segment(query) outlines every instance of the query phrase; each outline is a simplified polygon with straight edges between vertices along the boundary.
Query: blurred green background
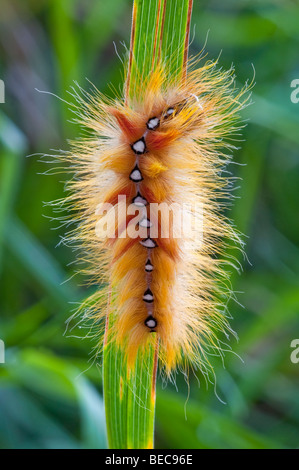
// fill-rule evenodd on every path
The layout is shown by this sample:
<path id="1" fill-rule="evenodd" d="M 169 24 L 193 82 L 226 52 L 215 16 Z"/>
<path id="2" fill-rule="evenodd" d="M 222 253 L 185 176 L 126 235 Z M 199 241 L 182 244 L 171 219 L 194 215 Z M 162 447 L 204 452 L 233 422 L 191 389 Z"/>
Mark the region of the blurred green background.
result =
<path id="1" fill-rule="evenodd" d="M 68 92 L 76 79 L 83 88 L 89 88 L 88 78 L 104 93 L 113 94 L 109 84 L 120 90 L 124 68 L 115 51 L 114 42 L 121 58 L 129 44 L 132 0 L 2 0 L 0 19 L 0 78 L 5 82 L 5 104 L 0 104 L 0 248 L 1 296 L 0 337 L 5 343 L 5 363 L 0 365 L 0 448 L 80 448 L 105 447 L 105 436 L 100 365 L 92 362 L 92 342 L 64 335 L 65 323 L 78 302 L 92 289 L 84 286 L 84 279 L 75 273 L 72 250 L 59 243 L 66 229 L 51 219 L 53 211 L 42 204 L 62 196 L 64 176 L 47 174 L 51 167 L 34 154 L 51 153 L 50 149 L 68 149 L 66 139 L 76 137 L 80 130 L 68 121 L 73 117 L 64 102 L 48 94 L 39 93 L 36 89 L 51 92 L 66 100 L 72 99 Z M 291 102 L 291 81 L 299 76 L 299 2 L 294 0 L 194 0 L 191 53 L 199 53 L 209 32 L 206 48 L 210 58 L 216 58 L 222 50 L 220 65 L 226 68 L 235 63 L 238 82 L 243 83 L 256 72 L 256 85 L 253 91 L 253 105 L 242 113 L 248 121 L 241 149 L 235 153 L 235 161 L 242 165 L 231 165 L 231 171 L 243 180 L 235 193 L 236 199 L 232 214 L 238 228 L 246 234 L 248 262 L 243 260 L 244 273 L 233 275 L 233 285 L 241 305 L 231 301 L 232 326 L 239 336 L 239 341 L 232 339 L 229 345 L 244 360 L 227 352 L 224 369 L 221 361 L 213 360 L 217 378 L 217 393 L 225 405 L 216 396 L 213 385 L 207 386 L 201 377 L 200 384 L 191 376 L 190 398 L 183 376 L 177 375 L 177 386 L 158 384 L 156 431 L 156 448 L 293 448 L 299 446 L 299 365 L 291 362 L 291 341 L 299 336 L 299 219 L 298 214 L 299 190 L 299 105 Z"/>

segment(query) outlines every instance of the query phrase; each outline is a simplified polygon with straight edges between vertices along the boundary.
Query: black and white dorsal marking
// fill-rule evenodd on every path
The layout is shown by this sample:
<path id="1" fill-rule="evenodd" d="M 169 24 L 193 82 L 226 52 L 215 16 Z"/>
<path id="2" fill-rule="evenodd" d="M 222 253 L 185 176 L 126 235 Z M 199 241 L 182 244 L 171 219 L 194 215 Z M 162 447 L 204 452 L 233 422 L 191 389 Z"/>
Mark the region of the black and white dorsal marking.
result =
<path id="1" fill-rule="evenodd" d="M 140 207 L 144 206 L 148 204 L 148 201 L 144 198 L 142 196 L 139 191 L 138 193 L 137 191 L 137 195 L 133 198 L 132 203 L 139 207 Z"/>
<path id="2" fill-rule="evenodd" d="M 157 322 L 153 316 L 149 316 L 145 321 L 145 325 L 150 329 L 152 330 L 150 331 L 155 331 L 152 329 L 156 328 L 157 324 Z"/>
<path id="3" fill-rule="evenodd" d="M 144 137 L 142 137 L 142 138 L 138 140 L 131 145 L 132 150 L 138 155 L 144 154 L 146 151 L 146 145 Z"/>
<path id="4" fill-rule="evenodd" d="M 149 238 L 143 239 L 139 243 L 143 246 L 150 249 L 154 248 L 158 246 L 156 242 L 152 239 L 148 237 Z"/>
<path id="5" fill-rule="evenodd" d="M 144 301 L 148 303 L 152 303 L 154 301 L 154 297 L 152 292 L 149 287 L 144 293 L 143 298 Z"/>
<path id="6" fill-rule="evenodd" d="M 159 126 L 160 122 L 159 118 L 155 117 L 153 117 L 149 119 L 147 123 L 147 128 L 150 130 L 156 130 Z"/>
<path id="7" fill-rule="evenodd" d="M 173 107 L 169 107 L 166 112 L 165 118 L 169 117 L 174 113 L 175 109 Z"/>
<path id="8" fill-rule="evenodd" d="M 149 228 L 153 225 L 151 221 L 145 217 L 139 222 L 139 226 L 140 226 L 144 228 Z"/>
<path id="9" fill-rule="evenodd" d="M 147 259 L 145 266 L 145 271 L 148 272 L 152 272 L 154 268 L 150 260 L 151 259 Z"/>
<path id="10" fill-rule="evenodd" d="M 137 164 L 136 164 L 132 171 L 130 175 L 130 179 L 135 183 L 137 183 L 143 180 L 142 174 L 141 173 Z"/>

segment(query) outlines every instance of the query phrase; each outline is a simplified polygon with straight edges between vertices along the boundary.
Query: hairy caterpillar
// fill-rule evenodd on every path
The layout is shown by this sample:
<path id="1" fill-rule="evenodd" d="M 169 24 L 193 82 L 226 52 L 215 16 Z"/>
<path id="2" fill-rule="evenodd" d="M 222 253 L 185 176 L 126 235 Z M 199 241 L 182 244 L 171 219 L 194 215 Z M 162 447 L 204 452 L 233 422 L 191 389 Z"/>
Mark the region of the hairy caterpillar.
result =
<path id="1" fill-rule="evenodd" d="M 133 363 L 139 348 L 145 348 L 159 335 L 159 361 L 168 374 L 178 366 L 183 368 L 188 362 L 206 371 L 209 363 L 208 355 L 222 352 L 217 332 L 231 332 L 226 313 L 226 303 L 231 293 L 228 283 L 230 278 L 223 265 L 233 262 L 223 254 L 227 242 L 243 246 L 240 238 L 223 212 L 230 195 L 230 178 L 223 172 L 231 157 L 225 153 L 234 149 L 233 137 L 239 132 L 238 112 L 245 104 L 249 97 L 243 98 L 247 87 L 238 92 L 234 90 L 233 71 L 218 71 L 216 63 L 208 62 L 200 67 L 197 59 L 189 61 L 187 74 L 178 82 L 170 79 L 167 64 L 160 64 L 141 86 L 136 84 L 134 96 L 112 100 L 106 98 L 96 91 L 91 94 L 74 92 L 78 105 L 76 121 L 90 131 L 88 137 L 72 143 L 72 150 L 66 158 L 74 170 L 74 178 L 67 184 L 70 194 L 66 199 L 76 213 L 77 228 L 68 235 L 71 241 L 81 240 L 85 249 L 83 258 L 87 257 L 92 278 L 103 287 L 91 300 L 93 316 L 98 330 L 112 308 L 116 315 L 113 331 L 115 339 L 123 349 L 129 364 Z M 151 213 L 151 206 L 162 203 L 186 206 L 193 225 L 201 220 L 203 229 L 176 238 L 170 230 L 169 236 L 162 236 L 164 214 Z M 103 236 L 103 226 L 111 220 L 115 223 L 107 236 Z M 171 217 L 167 227 L 174 228 L 176 221 Z M 131 236 L 127 230 L 133 226 L 135 235 Z M 136 219 L 132 205 L 139 214 Z M 120 197 L 125 198 L 124 203 L 120 203 Z"/>

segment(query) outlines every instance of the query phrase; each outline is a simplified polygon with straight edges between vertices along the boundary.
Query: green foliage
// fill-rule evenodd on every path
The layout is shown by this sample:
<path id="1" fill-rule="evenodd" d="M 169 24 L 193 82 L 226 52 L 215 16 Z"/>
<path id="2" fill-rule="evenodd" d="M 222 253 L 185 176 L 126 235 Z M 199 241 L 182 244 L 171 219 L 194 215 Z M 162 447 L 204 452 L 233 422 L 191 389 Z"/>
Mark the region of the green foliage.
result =
<path id="1" fill-rule="evenodd" d="M 50 148 L 67 149 L 66 137 L 71 138 L 79 134 L 79 129 L 66 120 L 72 117 L 66 104 L 53 96 L 38 93 L 35 89 L 50 91 L 71 102 L 71 96 L 66 92 L 76 79 L 83 88 L 89 89 L 88 77 L 102 92 L 114 95 L 109 83 L 117 90 L 121 85 L 123 67 L 114 50 L 113 40 L 121 57 L 125 52 L 122 41 L 129 45 L 132 2 L 115 0 L 73 1 L 30 1 L 3 0 L 1 4 L 0 31 L 0 77 L 6 84 L 6 103 L 0 105 L 0 267 L 1 271 L 0 338 L 6 342 L 6 363 L 0 365 L 0 447 L 5 448 L 78 448 L 101 447 L 106 445 L 101 388 L 101 368 L 92 362 L 92 340 L 73 337 L 86 334 L 75 329 L 64 334 L 65 322 L 80 299 L 85 298 L 92 288 L 83 287 L 83 277 L 75 275 L 74 255 L 70 249 L 58 244 L 66 229 L 50 219 L 54 213 L 42 203 L 63 196 L 63 175 L 40 175 L 51 168 L 36 155 L 26 158 L 28 154 L 51 153 Z M 230 346 L 243 360 L 228 351 L 224 365 L 213 358 L 217 380 L 216 392 L 226 406 L 215 396 L 213 384 L 207 388 L 203 377 L 199 376 L 200 388 L 196 378 L 190 377 L 190 396 L 183 376 L 176 376 L 177 389 L 171 384 L 163 388 L 159 377 L 156 424 L 156 448 L 298 448 L 299 404 L 298 397 L 299 365 L 290 362 L 291 340 L 299 337 L 299 246 L 298 189 L 299 175 L 298 152 L 298 105 L 290 101 L 290 81 L 299 77 L 298 60 L 299 34 L 297 24 L 299 8 L 296 2 L 267 0 L 195 1 L 191 30 L 191 55 L 201 51 L 209 29 L 206 49 L 212 59 L 222 51 L 219 62 L 226 69 L 234 62 L 239 84 L 252 77 L 254 64 L 256 79 L 252 104 L 243 116 L 250 119 L 244 131 L 244 140 L 234 158 L 239 165 L 232 165 L 230 169 L 236 177 L 242 177 L 231 214 L 236 224 L 248 236 L 246 250 L 250 263 L 242 259 L 243 273 L 233 276 L 233 286 L 241 305 L 231 300 L 232 325 L 239 335 L 239 341 L 231 340 Z"/>
<path id="2" fill-rule="evenodd" d="M 105 346 L 103 362 L 103 370 L 105 407 L 107 428 L 107 435 L 109 448 L 116 449 L 144 449 L 153 447 L 153 441 L 155 410 L 155 402 L 152 395 L 153 381 L 156 377 L 154 366 L 155 353 L 154 348 L 150 348 L 148 353 L 144 354 L 139 354 L 136 360 L 134 372 L 129 375 L 123 352 L 112 342 L 110 346 Z"/>
<path id="3" fill-rule="evenodd" d="M 186 32 L 188 28 L 187 20 L 188 22 L 189 0 L 176 0 L 169 2 L 166 0 L 153 0 L 149 2 L 145 2 L 142 0 L 135 1 L 136 9 L 136 26 L 134 29 L 134 36 L 132 74 L 135 78 L 131 82 L 131 91 L 134 91 L 135 82 L 143 83 L 145 78 L 151 73 L 153 62 L 156 63 L 159 56 L 157 52 L 160 49 L 160 58 L 167 59 L 171 58 L 172 74 L 179 76 L 183 67 L 184 59 Z"/>

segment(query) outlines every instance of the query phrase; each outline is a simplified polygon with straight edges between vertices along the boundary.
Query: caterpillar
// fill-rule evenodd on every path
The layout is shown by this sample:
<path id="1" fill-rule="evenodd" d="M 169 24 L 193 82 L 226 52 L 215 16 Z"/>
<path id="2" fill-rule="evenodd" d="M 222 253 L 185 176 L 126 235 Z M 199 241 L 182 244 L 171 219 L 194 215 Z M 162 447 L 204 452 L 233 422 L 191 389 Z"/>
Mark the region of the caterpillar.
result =
<path id="1" fill-rule="evenodd" d="M 68 239 L 83 244 L 82 259 L 87 260 L 90 278 L 102 287 L 90 300 L 95 329 L 102 332 L 98 343 L 102 345 L 104 323 L 112 309 L 115 314 L 113 337 L 123 350 L 129 364 L 133 364 L 138 351 L 158 337 L 160 365 L 169 374 L 178 367 L 183 368 L 190 364 L 204 371 L 209 367 L 209 354 L 223 354 L 218 332 L 224 332 L 226 336 L 233 333 L 228 321 L 226 305 L 232 293 L 229 284 L 229 273 L 225 266 L 234 264 L 233 260 L 225 255 L 226 246 L 233 244 L 242 249 L 242 239 L 224 212 L 231 199 L 232 178 L 225 173 L 240 130 L 239 112 L 248 102 L 247 85 L 239 91 L 234 88 L 234 72 L 218 70 L 216 63 L 210 61 L 201 66 L 197 58 L 189 61 L 186 75 L 179 81 L 172 80 L 167 63 L 159 64 L 142 85 L 136 83 L 134 96 L 108 99 L 95 89 L 90 93 L 73 88 L 73 95 L 76 100 L 76 122 L 89 131 L 87 137 L 71 142 L 72 150 L 64 157 L 69 163 L 74 175 L 67 185 L 69 193 L 65 200 L 75 212 L 76 228 L 68 234 Z M 198 228 L 182 236 L 174 236 L 177 219 L 167 211 L 155 212 L 151 207 L 162 205 L 167 209 L 174 204 L 181 208 L 188 207 L 179 214 L 188 215 L 191 225 Z M 168 235 L 162 234 L 167 216 Z M 86 313 L 88 309 L 86 302 L 82 307 Z M 108 225 L 112 227 L 103 234 Z"/>

